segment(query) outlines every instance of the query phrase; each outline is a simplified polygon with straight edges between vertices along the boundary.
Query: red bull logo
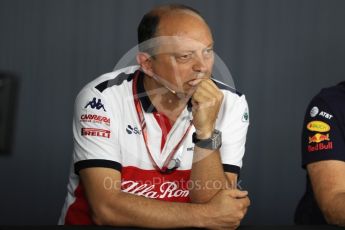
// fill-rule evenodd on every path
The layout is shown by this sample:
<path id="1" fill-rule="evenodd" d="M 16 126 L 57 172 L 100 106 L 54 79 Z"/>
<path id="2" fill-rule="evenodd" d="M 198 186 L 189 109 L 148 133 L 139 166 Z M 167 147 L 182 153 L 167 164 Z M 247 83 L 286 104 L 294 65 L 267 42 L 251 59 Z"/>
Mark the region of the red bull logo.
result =
<path id="1" fill-rule="evenodd" d="M 309 137 L 309 144 L 312 143 L 319 143 L 323 141 L 330 141 L 329 135 L 328 133 L 326 134 L 317 133 L 311 137 Z"/>
<path id="2" fill-rule="evenodd" d="M 331 141 L 327 142 L 327 144 L 322 143 L 318 143 L 314 146 L 310 145 L 307 146 L 308 150 L 308 152 L 312 152 L 319 151 L 329 150 L 333 149 L 333 143 L 334 142 Z"/>

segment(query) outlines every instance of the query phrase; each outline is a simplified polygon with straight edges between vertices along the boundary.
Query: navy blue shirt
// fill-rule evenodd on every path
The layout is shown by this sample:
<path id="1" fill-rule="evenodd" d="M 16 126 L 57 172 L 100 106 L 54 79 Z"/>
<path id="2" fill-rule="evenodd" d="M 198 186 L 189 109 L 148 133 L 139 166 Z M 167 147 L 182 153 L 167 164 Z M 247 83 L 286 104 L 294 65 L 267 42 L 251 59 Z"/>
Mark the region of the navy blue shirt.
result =
<path id="1" fill-rule="evenodd" d="M 313 98 L 308 107 L 305 115 L 302 134 L 302 167 L 306 169 L 306 165 L 315 162 L 325 160 L 336 160 L 345 161 L 345 81 L 335 86 L 323 89 Z M 326 224 L 326 222 L 315 199 L 310 180 L 307 174 L 307 182 L 306 191 L 297 208 L 295 215 L 295 222 L 298 224 Z"/>

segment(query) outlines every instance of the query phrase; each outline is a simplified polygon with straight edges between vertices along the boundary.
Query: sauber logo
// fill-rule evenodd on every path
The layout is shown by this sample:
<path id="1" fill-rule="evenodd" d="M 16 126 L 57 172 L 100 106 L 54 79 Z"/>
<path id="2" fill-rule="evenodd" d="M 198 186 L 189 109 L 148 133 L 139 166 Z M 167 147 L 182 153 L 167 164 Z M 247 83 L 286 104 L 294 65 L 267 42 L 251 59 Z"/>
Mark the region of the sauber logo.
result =
<path id="1" fill-rule="evenodd" d="M 89 128 L 82 128 L 81 131 L 81 135 L 84 136 L 97 136 L 99 137 L 110 138 L 110 133 L 112 133 L 108 130 L 101 129 Z"/>
<path id="2" fill-rule="evenodd" d="M 141 134 L 141 130 L 140 130 L 136 127 L 133 128 L 131 125 L 128 125 L 126 129 L 126 132 L 129 134 L 133 134 L 131 133 L 138 134 L 140 135 Z"/>
<path id="3" fill-rule="evenodd" d="M 174 182 L 168 182 L 162 183 L 157 189 L 156 186 L 157 185 L 139 184 L 138 182 L 132 181 L 123 181 L 121 185 L 122 185 L 122 191 L 125 192 L 154 199 L 160 199 L 176 197 L 188 197 L 189 193 L 189 190 L 185 190 L 179 189 L 177 184 Z"/>
<path id="4" fill-rule="evenodd" d="M 89 122 L 100 123 L 104 123 L 109 126 L 110 124 L 110 118 L 102 116 L 91 114 L 84 114 L 82 115 L 81 116 L 81 122 Z"/>

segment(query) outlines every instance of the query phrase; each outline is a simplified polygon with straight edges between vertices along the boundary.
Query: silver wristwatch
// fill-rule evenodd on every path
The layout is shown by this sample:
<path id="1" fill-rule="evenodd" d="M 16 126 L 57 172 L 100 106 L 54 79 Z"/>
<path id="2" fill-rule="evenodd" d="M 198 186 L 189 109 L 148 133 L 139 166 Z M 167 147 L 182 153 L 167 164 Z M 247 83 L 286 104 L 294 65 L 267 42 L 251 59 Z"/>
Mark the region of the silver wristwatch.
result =
<path id="1" fill-rule="evenodd" d="M 192 140 L 195 145 L 201 148 L 209 149 L 211 150 L 215 150 L 220 148 L 222 144 L 221 131 L 214 129 L 214 130 L 210 138 L 206 139 L 198 139 L 195 132 L 193 133 Z"/>

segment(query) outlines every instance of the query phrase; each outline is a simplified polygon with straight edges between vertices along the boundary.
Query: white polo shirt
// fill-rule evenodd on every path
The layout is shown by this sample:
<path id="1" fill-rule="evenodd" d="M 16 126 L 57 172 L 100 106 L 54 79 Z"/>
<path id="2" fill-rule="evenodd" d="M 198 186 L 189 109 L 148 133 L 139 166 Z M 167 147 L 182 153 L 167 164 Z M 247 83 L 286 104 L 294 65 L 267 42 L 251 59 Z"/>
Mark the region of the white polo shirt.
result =
<path id="1" fill-rule="evenodd" d="M 157 113 L 144 89 L 143 82 L 144 75 L 137 66 L 132 66 L 103 75 L 86 85 L 76 97 L 73 125 L 74 146 L 73 159 L 69 179 L 68 192 L 59 222 L 59 224 L 93 224 L 90 216 L 89 207 L 78 174 L 81 169 L 92 167 L 103 167 L 115 169 L 121 172 L 121 185 L 114 184 L 110 181 L 104 181 L 104 186 L 112 190 L 117 185 L 125 192 L 154 199 L 177 202 L 189 202 L 189 194 L 188 187 L 192 164 L 194 144 L 192 142 L 192 135 L 195 130 L 193 125 L 174 157 L 180 159 L 181 166 L 171 173 L 164 174 L 155 169 L 147 151 L 141 130 L 137 112 L 135 108 L 132 87 L 135 87 L 143 110 L 147 128 L 149 149 L 156 164 L 161 168 L 171 151 L 180 140 L 187 128 L 192 117 L 190 105 L 185 108 L 174 125 L 170 128 L 165 115 Z M 223 167 L 225 172 L 239 173 L 245 149 L 246 136 L 249 122 L 247 102 L 244 95 L 239 94 L 221 82 L 213 80 L 225 95 L 216 122 L 216 128 L 222 132 L 222 144 L 220 151 Z M 133 78 L 137 78 L 137 85 L 133 86 Z"/>

